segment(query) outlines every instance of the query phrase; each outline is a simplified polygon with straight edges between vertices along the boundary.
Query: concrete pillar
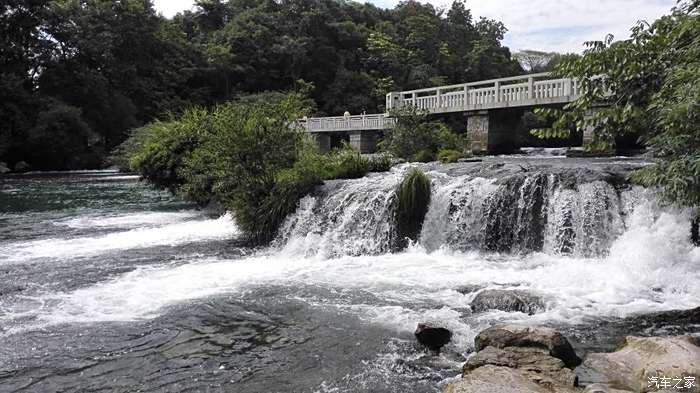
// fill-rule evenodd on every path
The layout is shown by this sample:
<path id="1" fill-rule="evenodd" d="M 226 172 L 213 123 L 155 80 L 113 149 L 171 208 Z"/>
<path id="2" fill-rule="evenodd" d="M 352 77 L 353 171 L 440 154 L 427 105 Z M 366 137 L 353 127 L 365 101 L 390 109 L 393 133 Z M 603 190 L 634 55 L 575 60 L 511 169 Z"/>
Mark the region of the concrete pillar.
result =
<path id="1" fill-rule="evenodd" d="M 517 126 L 522 113 L 522 109 L 501 109 L 497 110 L 482 111 L 467 113 L 467 136 L 470 142 L 472 154 L 476 155 L 487 154 L 510 153 L 517 147 L 518 143 Z"/>
<path id="2" fill-rule="evenodd" d="M 596 130 L 595 127 L 591 125 L 587 125 L 583 130 L 583 147 L 589 149 L 595 137 Z M 599 112 L 605 106 L 594 106 L 588 109 L 584 115 L 584 120 L 589 120 Z M 596 153 L 611 153 L 614 149 L 615 141 L 610 139 L 609 143 L 610 149 L 604 151 L 599 149 L 591 150 L 591 152 Z"/>
<path id="3" fill-rule="evenodd" d="M 352 147 L 358 151 L 363 154 L 373 153 L 376 151 L 378 135 L 378 131 L 353 131 L 349 133 L 349 142 Z"/>
<path id="4" fill-rule="evenodd" d="M 467 115 L 467 137 L 470 143 L 470 147 L 472 154 L 477 155 L 482 154 L 486 154 L 488 151 L 489 116 L 487 111 L 481 111 Z"/>
<path id="5" fill-rule="evenodd" d="M 319 150 L 323 153 L 329 152 L 331 148 L 331 137 L 329 133 L 314 133 L 314 136 L 319 147 Z"/>

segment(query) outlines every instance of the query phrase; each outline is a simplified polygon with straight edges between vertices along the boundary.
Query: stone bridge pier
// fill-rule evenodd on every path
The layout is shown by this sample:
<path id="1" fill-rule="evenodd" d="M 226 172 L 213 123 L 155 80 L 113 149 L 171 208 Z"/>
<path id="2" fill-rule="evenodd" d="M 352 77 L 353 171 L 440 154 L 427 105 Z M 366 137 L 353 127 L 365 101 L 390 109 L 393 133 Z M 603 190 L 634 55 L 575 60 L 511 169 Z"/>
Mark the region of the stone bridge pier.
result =
<path id="1" fill-rule="evenodd" d="M 470 143 L 470 148 L 473 155 L 480 155 L 496 153 L 509 153 L 517 147 L 517 136 L 516 132 L 523 110 L 507 109 L 502 110 L 488 110 L 467 112 L 467 136 Z"/>

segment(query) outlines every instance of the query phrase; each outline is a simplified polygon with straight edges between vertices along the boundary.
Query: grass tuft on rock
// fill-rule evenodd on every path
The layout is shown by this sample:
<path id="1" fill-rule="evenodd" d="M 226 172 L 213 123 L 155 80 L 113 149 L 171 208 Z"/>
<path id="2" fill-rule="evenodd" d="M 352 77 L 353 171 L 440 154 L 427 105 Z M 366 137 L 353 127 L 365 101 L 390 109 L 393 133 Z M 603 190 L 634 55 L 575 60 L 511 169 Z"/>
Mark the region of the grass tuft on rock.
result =
<path id="1" fill-rule="evenodd" d="M 428 210 L 431 198 L 431 184 L 429 179 L 420 169 L 412 168 L 406 175 L 396 191 L 397 203 L 397 207 L 395 213 L 395 218 L 399 240 L 399 248 L 405 248 L 409 240 L 416 241 L 421 230 L 425 216 Z"/>

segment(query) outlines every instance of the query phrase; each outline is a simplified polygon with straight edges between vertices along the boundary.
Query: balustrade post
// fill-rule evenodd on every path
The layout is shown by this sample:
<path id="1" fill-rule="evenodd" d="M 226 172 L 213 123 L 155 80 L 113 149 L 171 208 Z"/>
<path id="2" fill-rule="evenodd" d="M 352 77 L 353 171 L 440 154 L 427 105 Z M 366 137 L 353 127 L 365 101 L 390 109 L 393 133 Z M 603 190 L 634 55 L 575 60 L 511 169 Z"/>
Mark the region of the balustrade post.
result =
<path id="1" fill-rule="evenodd" d="M 441 96 L 441 92 L 439 88 L 436 91 L 437 102 L 436 105 L 436 109 L 438 109 L 442 107 Z"/>
<path id="2" fill-rule="evenodd" d="M 494 83 L 495 87 L 495 102 L 497 103 L 501 101 L 500 98 L 500 83 L 501 82 L 497 81 Z"/>
<path id="3" fill-rule="evenodd" d="M 534 89 L 534 78 L 531 76 L 529 76 L 528 79 L 528 99 L 533 99 L 535 98 Z"/>

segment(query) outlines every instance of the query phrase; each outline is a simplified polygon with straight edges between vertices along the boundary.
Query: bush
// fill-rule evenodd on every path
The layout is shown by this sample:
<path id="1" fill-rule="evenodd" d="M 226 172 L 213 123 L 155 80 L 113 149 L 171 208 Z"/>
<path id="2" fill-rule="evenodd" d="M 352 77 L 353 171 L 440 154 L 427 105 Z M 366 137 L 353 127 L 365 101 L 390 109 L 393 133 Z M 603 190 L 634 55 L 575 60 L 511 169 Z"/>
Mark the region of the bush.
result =
<path id="1" fill-rule="evenodd" d="M 429 178 L 421 171 L 415 168 L 410 170 L 396 190 L 397 203 L 397 207 L 395 211 L 395 218 L 399 240 L 399 248 L 405 247 L 408 239 L 415 241 L 420 233 L 425 215 L 427 213 L 431 198 L 431 184 Z"/>
<path id="2" fill-rule="evenodd" d="M 418 151 L 411 157 L 411 161 L 425 163 L 435 161 L 436 156 L 433 150 L 429 149 L 422 149 Z"/>
<path id="3" fill-rule="evenodd" d="M 435 160 L 436 154 L 439 149 L 465 150 L 466 142 L 462 136 L 451 131 L 445 124 L 438 122 L 432 122 L 427 119 L 427 112 L 417 109 L 413 106 L 407 106 L 391 112 L 391 116 L 396 119 L 396 124 L 393 129 L 389 130 L 380 144 L 381 149 L 388 152 L 397 157 L 412 161 L 427 162 Z"/>
<path id="4" fill-rule="evenodd" d="M 59 104 L 39 114 L 36 125 L 29 131 L 26 143 L 27 159 L 33 168 L 42 170 L 51 169 L 68 169 L 95 168 L 101 166 L 101 158 L 102 148 L 99 142 L 99 137 L 92 130 L 88 124 L 83 121 L 80 110 L 74 107 Z"/>
<path id="5" fill-rule="evenodd" d="M 175 192 L 189 180 L 179 173 L 185 162 L 204 142 L 207 137 L 215 132 L 209 123 L 209 111 L 200 108 L 188 109 L 179 119 L 173 119 L 169 121 L 156 121 L 133 131 L 131 137 L 117 148 L 129 157 L 117 160 L 126 162 L 129 169 L 138 173 L 152 184 L 161 189 L 166 189 Z"/>
<path id="6" fill-rule="evenodd" d="M 253 244 L 262 244 L 271 240 L 285 217 L 296 209 L 299 200 L 325 179 L 354 178 L 364 176 L 368 171 L 386 169 L 390 166 L 388 158 L 376 159 L 365 158 L 347 145 L 326 155 L 320 153 L 316 144 L 306 131 L 294 126 L 295 120 L 308 110 L 307 102 L 297 94 L 266 93 L 247 97 L 210 109 L 190 109 L 179 118 L 164 122 L 155 122 L 133 132 L 130 138 L 120 147 L 115 155 L 116 159 L 141 175 L 157 187 L 181 194 L 188 200 L 204 205 L 214 200 L 232 212 L 239 227 Z"/>
<path id="7" fill-rule="evenodd" d="M 456 163 L 459 159 L 463 157 L 462 153 L 456 150 L 446 149 L 442 149 L 438 151 L 437 160 L 446 163 Z"/>

